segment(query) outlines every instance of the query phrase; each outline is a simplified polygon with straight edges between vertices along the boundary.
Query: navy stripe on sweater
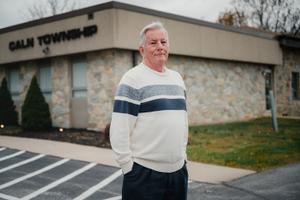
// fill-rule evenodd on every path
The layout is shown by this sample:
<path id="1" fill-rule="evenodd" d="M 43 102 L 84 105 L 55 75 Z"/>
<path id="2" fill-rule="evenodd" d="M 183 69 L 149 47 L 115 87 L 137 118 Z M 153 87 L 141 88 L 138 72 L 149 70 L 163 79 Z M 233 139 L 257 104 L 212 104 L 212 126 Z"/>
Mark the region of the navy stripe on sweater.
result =
<path id="1" fill-rule="evenodd" d="M 125 113 L 135 116 L 137 116 L 139 112 L 139 105 L 137 105 L 133 103 L 127 102 L 129 101 L 115 100 L 114 103 L 114 107 L 113 112 L 121 113 Z"/>
<path id="2" fill-rule="evenodd" d="M 166 110 L 186 110 L 186 103 L 185 99 L 157 99 L 155 100 L 149 101 L 141 104 L 140 107 L 139 111 L 140 113 L 151 112 Z"/>
<path id="3" fill-rule="evenodd" d="M 157 99 L 155 100 L 150 101 L 140 104 L 142 105 L 137 105 L 133 103 L 126 101 L 119 100 L 115 100 L 114 104 L 114 108 L 113 112 L 122 113 L 126 113 L 131 115 L 136 116 L 140 113 L 152 112 L 166 110 L 185 110 L 186 112 L 186 103 L 185 99 Z"/>

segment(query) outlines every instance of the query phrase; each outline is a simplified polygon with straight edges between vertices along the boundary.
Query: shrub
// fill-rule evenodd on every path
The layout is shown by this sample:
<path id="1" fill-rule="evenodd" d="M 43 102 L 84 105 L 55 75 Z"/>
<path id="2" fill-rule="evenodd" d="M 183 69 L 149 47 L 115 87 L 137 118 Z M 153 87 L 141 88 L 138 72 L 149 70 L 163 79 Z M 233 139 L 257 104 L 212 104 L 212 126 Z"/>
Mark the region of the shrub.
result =
<path id="1" fill-rule="evenodd" d="M 10 91 L 8 90 L 6 78 L 5 77 L 2 81 L 0 89 L 0 124 L 8 125 L 15 126 L 13 125 L 18 125 L 18 114 L 16 110 L 16 108 L 12 99 L 12 97 Z"/>
<path id="2" fill-rule="evenodd" d="M 50 116 L 49 106 L 45 100 L 45 99 L 40 89 L 35 76 L 32 79 L 31 83 L 26 96 L 24 103 L 22 107 L 22 129 L 26 131 L 43 131 L 50 130 L 52 127 L 51 114 Z"/>

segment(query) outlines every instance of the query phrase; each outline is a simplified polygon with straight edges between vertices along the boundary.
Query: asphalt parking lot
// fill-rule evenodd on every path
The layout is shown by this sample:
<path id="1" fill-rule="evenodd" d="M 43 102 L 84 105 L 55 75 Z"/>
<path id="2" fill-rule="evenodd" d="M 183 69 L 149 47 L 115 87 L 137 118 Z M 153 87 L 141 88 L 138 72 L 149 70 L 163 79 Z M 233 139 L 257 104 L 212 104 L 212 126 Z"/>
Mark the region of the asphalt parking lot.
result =
<path id="1" fill-rule="evenodd" d="M 0 200 L 25 200 L 29 199 L 54 200 L 64 200 L 73 199 L 77 200 L 84 199 L 91 200 L 95 199 L 100 200 L 116 200 L 121 199 L 122 172 L 119 168 L 93 163 L 63 158 L 55 156 L 40 154 L 8 148 L 0 147 Z M 243 177 L 239 179 L 219 184 L 214 184 L 195 181 L 189 181 L 188 200 L 216 200 L 220 199 L 237 200 L 243 199 L 250 200 L 279 200 L 283 199 L 290 200 L 295 200 L 300 199 L 300 163 Z"/>
<path id="2" fill-rule="evenodd" d="M 0 148 L 0 199 L 52 199 L 60 199 L 64 200 L 71 199 L 105 199 L 116 200 L 120 198 L 122 178 L 120 169 L 103 165 L 61 158 L 53 156 L 38 154 L 6 148 Z"/>

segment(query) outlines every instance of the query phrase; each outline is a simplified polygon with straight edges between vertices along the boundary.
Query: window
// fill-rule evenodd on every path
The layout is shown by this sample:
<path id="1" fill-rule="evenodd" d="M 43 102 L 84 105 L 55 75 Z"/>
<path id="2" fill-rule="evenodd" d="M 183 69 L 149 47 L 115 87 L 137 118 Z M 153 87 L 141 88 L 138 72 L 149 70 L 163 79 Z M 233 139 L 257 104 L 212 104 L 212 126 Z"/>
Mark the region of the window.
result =
<path id="1" fill-rule="evenodd" d="M 42 92 L 44 96 L 47 100 L 49 100 L 51 99 L 52 89 L 52 83 L 51 79 L 52 75 L 51 69 L 50 62 L 43 62 L 39 64 L 39 84 Z"/>
<path id="2" fill-rule="evenodd" d="M 73 97 L 77 98 L 86 97 L 87 90 L 86 78 L 86 63 L 85 59 L 75 59 L 77 60 L 73 60 L 72 67 L 72 93 Z"/>
<path id="3" fill-rule="evenodd" d="M 266 105 L 266 109 L 269 110 L 270 110 L 271 106 L 270 101 L 270 94 L 269 92 L 274 89 L 271 88 L 273 88 L 272 75 L 272 70 L 270 69 L 265 69 L 264 73 L 265 79 L 265 89 Z"/>
<path id="4" fill-rule="evenodd" d="M 299 100 L 300 98 L 299 91 L 300 93 L 299 88 L 299 72 L 292 72 L 291 82 L 292 90 L 292 99 L 295 100 Z"/>
<path id="5" fill-rule="evenodd" d="M 9 84 L 8 82 L 10 93 L 11 91 L 12 98 L 14 101 L 19 100 L 20 88 L 20 83 L 19 70 L 15 69 L 10 71 L 9 70 L 9 75 L 8 80 L 9 78 Z"/>

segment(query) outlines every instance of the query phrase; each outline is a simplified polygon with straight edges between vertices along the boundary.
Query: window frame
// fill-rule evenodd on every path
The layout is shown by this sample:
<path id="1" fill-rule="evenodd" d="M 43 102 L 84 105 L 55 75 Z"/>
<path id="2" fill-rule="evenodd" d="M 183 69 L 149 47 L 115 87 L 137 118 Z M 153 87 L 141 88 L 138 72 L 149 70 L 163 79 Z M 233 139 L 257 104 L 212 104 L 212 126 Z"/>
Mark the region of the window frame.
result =
<path id="1" fill-rule="evenodd" d="M 300 73 L 296 71 L 292 71 L 291 74 L 291 99 L 296 101 L 300 100 Z M 296 83 L 293 82 L 296 81 Z M 296 88 L 293 87 L 296 86 Z M 295 81 L 294 79 L 295 76 Z"/>
<path id="2" fill-rule="evenodd" d="M 75 99 L 82 98 L 87 98 L 87 59 L 83 56 L 81 57 L 73 58 L 71 61 L 71 82 L 72 98 L 77 98 Z M 82 86 L 74 86 L 75 82 L 75 76 L 74 72 L 75 70 L 74 65 L 79 63 L 84 65 L 81 65 L 85 67 L 84 72 L 85 70 L 84 78 L 85 84 Z M 81 94 L 82 92 L 83 94 L 83 95 Z"/>
<path id="3" fill-rule="evenodd" d="M 16 67 L 9 69 L 7 74 L 8 88 L 11 94 L 13 101 L 19 101 L 20 99 L 21 90 L 20 83 L 21 82 L 20 75 L 20 69 Z M 18 87 L 16 91 L 13 91 L 12 88 L 12 83 L 11 85 L 12 77 L 12 72 L 16 72 L 18 77 L 17 82 L 18 80 L 17 84 L 17 88 Z"/>
<path id="4" fill-rule="evenodd" d="M 38 63 L 38 78 L 39 86 L 43 95 L 44 95 L 45 99 L 51 99 L 52 97 L 52 69 L 50 60 L 45 60 L 47 61 L 42 61 Z M 50 75 L 49 79 L 50 83 L 49 82 L 50 88 L 46 88 L 46 89 L 42 87 L 41 82 L 41 77 L 42 79 L 41 74 L 42 74 L 41 72 L 42 70 L 40 69 L 44 69 L 49 68 L 50 70 Z"/>

